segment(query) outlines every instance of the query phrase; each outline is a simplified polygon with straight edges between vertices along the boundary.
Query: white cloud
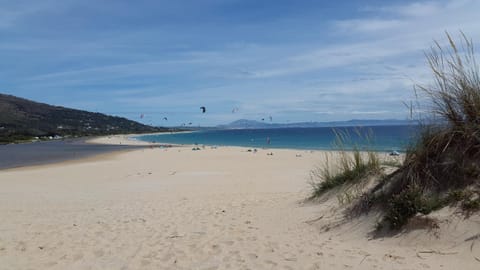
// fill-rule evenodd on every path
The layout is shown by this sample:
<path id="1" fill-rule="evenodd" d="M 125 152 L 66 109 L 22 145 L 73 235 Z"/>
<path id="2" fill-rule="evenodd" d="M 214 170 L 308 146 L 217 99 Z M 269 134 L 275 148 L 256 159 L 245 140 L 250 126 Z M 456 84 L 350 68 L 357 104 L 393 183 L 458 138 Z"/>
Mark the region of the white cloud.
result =
<path id="1" fill-rule="evenodd" d="M 438 1 L 434 2 L 433 0 L 428 2 L 416 2 L 412 3 L 402 6 L 396 6 L 383 8 L 383 11 L 386 11 L 398 14 L 403 16 L 410 17 L 421 17 L 434 16 L 442 11 L 443 9 L 448 8 L 444 3 L 443 5 Z M 453 2 L 455 1 L 450 1 Z"/>
<path id="2" fill-rule="evenodd" d="M 339 31 L 346 32 L 356 31 L 361 32 L 369 32 L 389 30 L 399 28 L 405 26 L 405 22 L 401 20 L 393 19 L 353 19 L 349 20 L 336 21 L 335 25 Z"/>
<path id="3" fill-rule="evenodd" d="M 0 1 L 0 30 L 5 29 L 13 28 L 17 24 L 25 20 L 38 13 L 50 10 L 59 10 L 69 5 L 74 0 L 62 0 L 60 4 L 59 2 L 54 0 L 30 1 L 18 0 L 16 1 Z"/>

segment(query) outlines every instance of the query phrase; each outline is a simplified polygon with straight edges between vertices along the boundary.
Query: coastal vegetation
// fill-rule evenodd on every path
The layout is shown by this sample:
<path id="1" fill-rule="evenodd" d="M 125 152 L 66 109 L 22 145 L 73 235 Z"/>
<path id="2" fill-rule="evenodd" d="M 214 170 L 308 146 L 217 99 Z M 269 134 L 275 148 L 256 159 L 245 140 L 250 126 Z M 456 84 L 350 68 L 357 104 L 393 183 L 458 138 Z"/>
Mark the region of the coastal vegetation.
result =
<path id="1" fill-rule="evenodd" d="M 386 228 L 396 230 L 401 228 L 415 215 L 425 215 L 447 206 L 457 206 L 467 214 L 480 210 L 480 81 L 478 65 L 476 64 L 473 43 L 462 34 L 461 47 L 447 34 L 449 46 L 441 46 L 437 41 L 425 55 L 433 75 L 434 83 L 427 86 L 415 86 L 418 101 L 417 106 L 411 111 L 422 112 L 427 111 L 428 115 L 421 116 L 423 127 L 415 142 L 408 147 L 403 163 L 394 171 L 377 179 L 377 183 L 367 190 L 356 200 L 352 200 L 351 212 L 363 213 L 373 210 L 379 210 L 383 215 L 376 229 Z M 340 166 L 341 170 L 334 176 L 327 173 L 318 174 L 317 187 L 313 192 L 314 196 L 321 196 L 324 190 L 353 181 L 364 181 L 367 177 L 362 173 L 351 174 L 351 168 L 358 172 L 362 172 L 362 168 Z M 332 181 L 332 179 L 344 179 L 345 174 L 353 178 L 346 181 Z M 327 170 L 329 164 L 327 162 L 321 166 L 323 172 Z M 361 154 L 354 152 L 354 157 Z"/>
<path id="2" fill-rule="evenodd" d="M 334 154 L 326 153 L 325 159 L 325 163 L 311 171 L 311 183 L 313 190 L 311 199 L 321 196 L 326 192 L 340 186 L 348 184 L 353 184 L 372 175 L 378 175 L 382 173 L 380 159 L 377 152 L 373 151 L 368 147 L 363 149 L 352 139 L 352 135 L 345 130 L 338 129 L 334 130 L 335 136 L 334 148 L 338 150 Z M 357 137 L 357 140 L 362 141 L 367 144 L 371 143 L 372 139 L 372 134 L 370 130 L 364 134 L 360 129 L 356 129 L 353 135 Z M 337 159 L 333 163 L 338 165 L 334 167 L 330 163 L 331 159 Z"/>
<path id="3" fill-rule="evenodd" d="M 35 102 L 9 95 L 0 94 L 0 144 L 16 142 L 30 141 L 35 138 L 40 139 L 102 135 L 134 133 L 144 133 L 168 131 L 168 129 L 149 126 L 120 117 L 109 116 L 104 114 L 72 109 Z"/>

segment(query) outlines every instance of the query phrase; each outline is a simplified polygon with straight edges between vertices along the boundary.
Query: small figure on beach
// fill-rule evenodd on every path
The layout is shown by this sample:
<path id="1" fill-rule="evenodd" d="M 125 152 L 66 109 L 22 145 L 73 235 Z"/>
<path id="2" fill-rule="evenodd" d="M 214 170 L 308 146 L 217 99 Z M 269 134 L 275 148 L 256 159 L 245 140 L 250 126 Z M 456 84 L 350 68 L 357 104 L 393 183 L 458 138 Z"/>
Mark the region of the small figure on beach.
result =
<path id="1" fill-rule="evenodd" d="M 399 156 L 400 154 L 398 151 L 394 150 L 390 152 L 389 155 L 392 156 Z"/>

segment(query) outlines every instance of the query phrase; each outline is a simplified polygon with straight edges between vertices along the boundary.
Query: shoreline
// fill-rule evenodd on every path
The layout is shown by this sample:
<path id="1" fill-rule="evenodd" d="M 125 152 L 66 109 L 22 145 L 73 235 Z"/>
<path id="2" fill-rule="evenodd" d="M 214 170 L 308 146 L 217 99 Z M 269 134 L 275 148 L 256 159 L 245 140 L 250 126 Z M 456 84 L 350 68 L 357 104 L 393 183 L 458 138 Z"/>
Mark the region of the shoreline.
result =
<path id="1" fill-rule="evenodd" d="M 206 148 L 213 149 L 219 148 L 232 149 L 236 149 L 242 152 L 266 151 L 271 152 L 276 151 L 285 152 L 291 152 L 299 155 L 309 153 L 321 153 L 325 155 L 329 153 L 335 153 L 340 151 L 333 149 L 307 149 L 264 147 L 255 147 L 228 145 L 206 145 L 184 144 L 173 144 L 161 142 L 150 142 L 137 139 L 134 136 L 141 136 L 146 134 L 123 134 L 119 135 L 101 136 L 48 141 L 34 142 L 22 144 L 16 144 L 0 145 L 0 170 L 10 170 L 21 169 L 27 167 L 48 166 L 48 165 L 72 163 L 111 157 L 113 155 L 125 152 L 145 149 L 150 148 L 178 148 L 184 150 L 189 150 L 197 147 L 203 150 Z M 375 151 L 385 158 L 388 158 L 388 152 L 380 151 Z M 165 134 L 163 133 L 153 133 L 150 135 Z M 404 157 L 402 152 L 400 157 Z M 351 152 L 349 149 L 345 152 Z M 189 133 L 193 131 L 185 131 Z"/>

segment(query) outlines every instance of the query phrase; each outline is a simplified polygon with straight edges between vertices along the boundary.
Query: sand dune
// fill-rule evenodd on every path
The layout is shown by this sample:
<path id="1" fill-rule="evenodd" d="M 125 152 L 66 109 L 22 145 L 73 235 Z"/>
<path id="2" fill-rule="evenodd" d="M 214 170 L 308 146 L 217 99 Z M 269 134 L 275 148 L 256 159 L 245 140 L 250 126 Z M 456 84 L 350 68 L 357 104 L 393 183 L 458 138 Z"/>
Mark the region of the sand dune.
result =
<path id="1" fill-rule="evenodd" d="M 369 234 L 375 224 L 375 214 L 352 220 L 345 220 L 335 194 L 321 203 L 307 203 L 303 201 L 310 190 L 308 183 L 309 171 L 325 157 L 321 151 L 269 150 L 260 149 L 257 153 L 247 152 L 245 148 L 225 147 L 192 151 L 190 147 L 155 148 L 108 155 L 67 163 L 0 171 L 0 269 L 480 269 L 480 237 L 475 238 L 480 232 L 480 218 L 477 214 L 466 221 L 454 213 L 454 209 L 447 209 L 435 214 L 440 227 L 433 230 L 414 230 L 391 237 L 373 238 Z M 101 138 L 98 142 L 128 143 L 123 136 Z"/>

